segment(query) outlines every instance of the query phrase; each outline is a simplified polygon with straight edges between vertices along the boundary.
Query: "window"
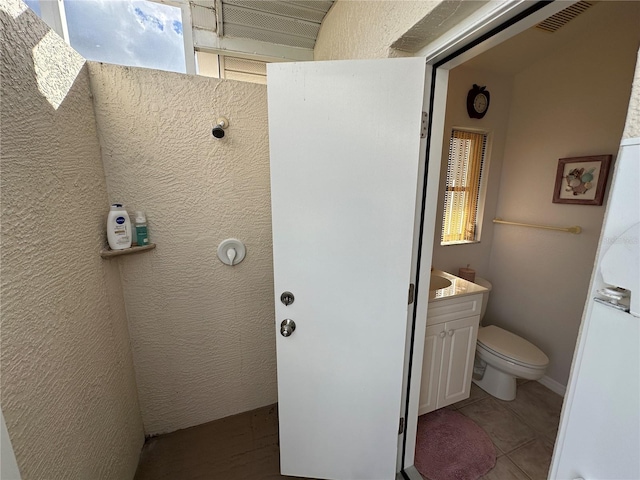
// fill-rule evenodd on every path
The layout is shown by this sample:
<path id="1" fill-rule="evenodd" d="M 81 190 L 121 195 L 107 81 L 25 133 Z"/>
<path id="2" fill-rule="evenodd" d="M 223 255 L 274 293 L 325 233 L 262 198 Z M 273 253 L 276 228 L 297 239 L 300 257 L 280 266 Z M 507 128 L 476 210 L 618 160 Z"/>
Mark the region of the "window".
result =
<path id="1" fill-rule="evenodd" d="M 445 192 L 445 196 L 441 242 L 442 245 L 474 242 L 479 241 L 479 230 L 478 225 L 481 200 L 481 190 L 487 140 L 487 134 L 453 129 L 451 134 Z"/>
<path id="2" fill-rule="evenodd" d="M 185 73 L 186 70 L 181 11 L 178 7 L 142 0 L 105 1 L 99 0 L 64 0 L 64 5 L 69 35 L 70 43 L 85 59 L 130 66 L 137 66 Z"/>
<path id="3" fill-rule="evenodd" d="M 184 0 L 24 0 L 28 6 L 85 59 L 115 64 L 180 72 L 255 83 L 266 84 L 266 63 L 270 60 L 257 54 L 243 43 L 247 39 L 240 39 L 239 57 L 217 54 L 210 36 L 216 37 L 217 19 L 213 0 L 200 0 L 201 4 Z M 192 26 L 201 35 L 205 30 L 209 51 L 195 48 Z M 277 58 L 281 58 L 280 44 L 272 46 L 278 51 Z M 243 58 L 243 48 L 249 49 L 249 57 Z M 252 12 L 255 6 L 246 7 Z M 225 37 L 226 42 L 233 41 Z"/>
<path id="4" fill-rule="evenodd" d="M 144 0 L 119 0 L 115 1 L 95 0 L 26 0 L 27 5 L 86 59 L 122 65 L 143 67 L 184 73 L 187 70 L 181 8 L 176 6 Z"/>

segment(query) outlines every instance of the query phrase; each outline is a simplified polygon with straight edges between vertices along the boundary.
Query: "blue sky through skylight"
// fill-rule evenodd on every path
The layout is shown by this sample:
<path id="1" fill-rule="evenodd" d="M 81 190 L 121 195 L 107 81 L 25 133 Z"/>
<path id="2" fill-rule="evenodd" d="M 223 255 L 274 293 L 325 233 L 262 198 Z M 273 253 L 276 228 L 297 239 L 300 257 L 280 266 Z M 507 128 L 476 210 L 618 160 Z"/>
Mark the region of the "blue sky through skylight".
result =
<path id="1" fill-rule="evenodd" d="M 64 0 L 65 9 L 71 46 L 87 59 L 123 65 L 136 66 L 179 72 L 186 72 L 182 27 L 181 10 L 176 7 L 140 0 Z"/>
<path id="2" fill-rule="evenodd" d="M 39 0 L 23 0 L 25 4 L 39 16 L 41 16 L 41 12 L 39 2 Z"/>

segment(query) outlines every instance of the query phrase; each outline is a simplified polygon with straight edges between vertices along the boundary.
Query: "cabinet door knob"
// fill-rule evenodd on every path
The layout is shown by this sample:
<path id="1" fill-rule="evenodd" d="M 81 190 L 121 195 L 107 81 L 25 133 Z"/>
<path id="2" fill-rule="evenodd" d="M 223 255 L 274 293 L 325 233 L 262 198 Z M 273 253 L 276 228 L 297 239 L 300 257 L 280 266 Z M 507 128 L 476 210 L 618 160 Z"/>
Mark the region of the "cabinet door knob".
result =
<path id="1" fill-rule="evenodd" d="M 440 338 L 444 338 L 446 336 L 446 332 L 445 331 L 441 331 L 443 332 L 440 332 L 439 336 Z"/>
<path id="2" fill-rule="evenodd" d="M 453 336 L 454 334 L 454 330 L 450 330 L 447 332 L 449 336 Z"/>

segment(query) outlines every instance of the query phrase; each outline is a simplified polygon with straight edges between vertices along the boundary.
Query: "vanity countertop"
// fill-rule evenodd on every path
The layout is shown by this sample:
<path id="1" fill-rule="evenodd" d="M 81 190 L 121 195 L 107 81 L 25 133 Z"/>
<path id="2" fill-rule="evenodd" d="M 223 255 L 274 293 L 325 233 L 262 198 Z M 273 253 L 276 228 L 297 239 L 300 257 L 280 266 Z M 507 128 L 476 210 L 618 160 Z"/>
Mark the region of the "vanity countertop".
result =
<path id="1" fill-rule="evenodd" d="M 431 271 L 431 275 L 439 276 L 448 280 L 451 281 L 451 285 L 447 287 L 436 290 L 429 290 L 429 303 L 436 302 L 455 297 L 477 294 L 481 294 L 487 291 L 487 289 L 476 284 L 468 281 L 446 272 L 435 269 Z"/>

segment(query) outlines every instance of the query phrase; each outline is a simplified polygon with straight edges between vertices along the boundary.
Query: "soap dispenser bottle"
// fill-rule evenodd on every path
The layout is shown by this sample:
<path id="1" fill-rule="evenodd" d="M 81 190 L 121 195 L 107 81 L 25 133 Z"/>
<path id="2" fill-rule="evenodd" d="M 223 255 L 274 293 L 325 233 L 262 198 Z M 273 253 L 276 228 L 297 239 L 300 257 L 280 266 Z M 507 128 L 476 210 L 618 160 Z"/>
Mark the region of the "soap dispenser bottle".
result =
<path id="1" fill-rule="evenodd" d="M 147 223 L 146 216 L 144 212 L 140 211 L 136 211 L 135 224 L 135 228 L 137 244 L 139 246 L 144 246 L 149 244 Z"/>
<path id="2" fill-rule="evenodd" d="M 107 237 L 109 245 L 112 250 L 120 250 L 132 247 L 131 246 L 132 240 L 132 234 L 130 218 L 126 210 L 122 204 L 116 204 L 111 205 L 107 221 Z"/>

